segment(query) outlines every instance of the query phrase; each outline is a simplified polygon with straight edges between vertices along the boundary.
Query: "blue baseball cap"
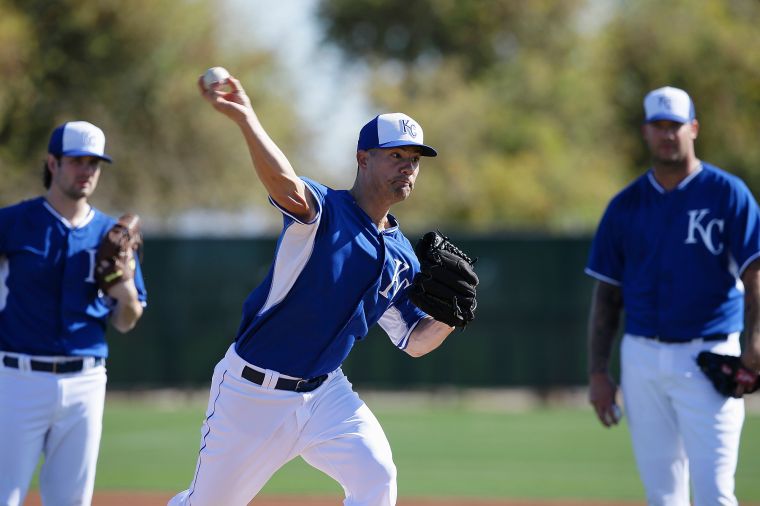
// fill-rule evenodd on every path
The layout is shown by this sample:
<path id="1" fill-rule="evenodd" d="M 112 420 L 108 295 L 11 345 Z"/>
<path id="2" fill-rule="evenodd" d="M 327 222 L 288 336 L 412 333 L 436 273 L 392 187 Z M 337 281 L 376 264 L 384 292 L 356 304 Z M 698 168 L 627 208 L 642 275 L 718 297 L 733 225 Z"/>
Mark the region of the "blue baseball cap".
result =
<path id="1" fill-rule="evenodd" d="M 683 90 L 674 87 L 666 86 L 654 90 L 648 93 L 644 99 L 645 119 L 645 123 L 648 123 L 661 120 L 667 120 L 682 123 L 691 123 L 695 118 L 695 110 L 693 102 L 687 93 Z"/>
<path id="2" fill-rule="evenodd" d="M 105 141 L 105 136 L 102 130 L 96 126 L 88 122 L 82 121 L 71 121 L 63 124 L 57 127 L 51 135 L 48 147 L 48 152 L 56 157 L 65 156 L 75 157 L 80 156 L 92 156 L 97 157 L 108 162 L 112 162 L 112 158 L 104 153 Z"/>
<path id="3" fill-rule="evenodd" d="M 423 144 L 423 128 L 413 119 L 404 113 L 386 113 L 377 116 L 363 126 L 360 132 L 356 151 L 378 148 L 388 148 L 402 146 L 419 146 L 422 150 L 422 156 L 436 157 L 438 152 L 433 148 Z"/>

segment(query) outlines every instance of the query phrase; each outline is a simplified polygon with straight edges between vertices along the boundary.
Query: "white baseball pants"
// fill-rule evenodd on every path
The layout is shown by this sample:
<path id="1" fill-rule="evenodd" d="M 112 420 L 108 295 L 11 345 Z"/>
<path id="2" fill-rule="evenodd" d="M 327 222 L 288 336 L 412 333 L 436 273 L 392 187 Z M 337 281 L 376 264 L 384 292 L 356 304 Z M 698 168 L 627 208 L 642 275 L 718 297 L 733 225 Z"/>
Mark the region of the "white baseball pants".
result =
<path id="1" fill-rule="evenodd" d="M 106 384 L 105 366 L 100 365 L 77 373 L 61 374 L 33 371 L 28 368 L 29 356 L 13 355 L 20 359 L 21 369 L 5 367 L 0 362 L 0 433 L 3 439 L 0 455 L 0 506 L 17 506 L 22 505 L 41 453 L 45 458 L 40 470 L 39 484 L 43 505 L 87 506 L 91 505 L 101 433 Z"/>
<path id="2" fill-rule="evenodd" d="M 213 376 L 206 419 L 201 429 L 200 449 L 194 477 L 188 489 L 170 499 L 169 506 L 246 506 L 279 468 L 297 456 L 302 456 L 307 463 L 324 472 L 341 484 L 345 492 L 344 506 L 394 506 L 397 497 L 396 470 L 388 441 L 378 421 L 370 410 L 352 389 L 351 384 L 340 370 L 332 372 L 324 383 L 313 392 L 301 393 L 272 389 L 279 375 L 272 371 L 266 371 L 268 387 L 257 385 L 241 377 L 242 369 L 248 364 L 236 354 L 233 344 L 216 367 Z"/>
<path id="3" fill-rule="evenodd" d="M 696 364 L 696 357 L 700 351 L 706 350 L 728 355 L 740 355 L 739 334 L 732 334 L 727 341 L 704 341 L 700 339 L 683 344 L 663 343 L 650 339 L 629 335 L 624 336 L 621 349 L 621 384 L 637 466 L 645 488 L 648 506 L 689 506 L 690 480 L 695 506 L 725 506 L 738 504 L 734 494 L 734 476 L 737 464 L 740 438 L 744 417 L 744 404 L 742 399 L 727 398 L 718 393 Z"/>

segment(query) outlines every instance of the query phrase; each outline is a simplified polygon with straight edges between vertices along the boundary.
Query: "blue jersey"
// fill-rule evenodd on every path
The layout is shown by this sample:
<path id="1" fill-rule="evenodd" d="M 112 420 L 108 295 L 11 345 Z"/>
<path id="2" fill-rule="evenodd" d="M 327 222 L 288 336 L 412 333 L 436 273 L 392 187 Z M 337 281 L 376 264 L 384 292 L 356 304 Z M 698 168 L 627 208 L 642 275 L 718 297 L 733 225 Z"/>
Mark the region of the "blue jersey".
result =
<path id="1" fill-rule="evenodd" d="M 622 288 L 626 332 L 635 335 L 666 337 L 675 340 L 685 340 L 710 334 L 738 332 L 743 329 L 743 287 L 739 279 L 747 265 L 760 255 L 760 215 L 756 201 L 744 183 L 738 178 L 706 163 L 702 163 L 701 168 L 691 174 L 672 191 L 665 191 L 657 182 L 651 170 L 640 177 L 613 198 L 603 216 L 593 241 L 586 273 L 600 280 Z"/>
<path id="2" fill-rule="evenodd" d="M 34 355 L 107 357 L 108 349 L 104 338 L 108 318 L 115 302 L 98 290 L 94 276 L 95 256 L 100 241 L 116 220 L 93 208 L 81 225 L 74 227 L 51 207 L 42 196 L 0 210 L 0 350 Z M 139 264 L 134 275 L 140 301 L 146 302 L 146 293 Z"/>
<path id="3" fill-rule="evenodd" d="M 236 340 L 236 352 L 249 363 L 300 378 L 310 378 L 338 369 L 356 341 L 365 337 L 370 327 L 378 322 L 398 348 L 405 348 L 412 329 L 425 315 L 408 300 L 406 289 L 419 269 L 419 264 L 411 245 L 399 228 L 395 219 L 389 215 L 393 227 L 379 231 L 368 216 L 356 203 L 348 191 L 337 191 L 304 178 L 318 205 L 316 217 L 310 223 L 303 223 L 283 210 L 284 225 L 276 247 L 274 262 L 265 280 L 252 292 L 244 303 L 242 320 Z"/>

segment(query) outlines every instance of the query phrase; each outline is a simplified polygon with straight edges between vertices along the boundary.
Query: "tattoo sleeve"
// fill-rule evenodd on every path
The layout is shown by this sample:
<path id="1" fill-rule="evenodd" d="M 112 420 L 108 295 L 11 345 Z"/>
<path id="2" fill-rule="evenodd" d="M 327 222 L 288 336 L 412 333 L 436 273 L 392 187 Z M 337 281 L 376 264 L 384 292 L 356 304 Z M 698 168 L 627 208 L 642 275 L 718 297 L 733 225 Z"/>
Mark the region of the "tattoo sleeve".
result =
<path id="1" fill-rule="evenodd" d="M 607 372 L 613 344 L 619 327 L 623 304 L 621 288 L 608 283 L 597 281 L 594 288 L 588 326 L 588 337 L 589 373 L 599 373 Z"/>
<path id="2" fill-rule="evenodd" d="M 760 370 L 760 259 L 754 261 L 747 267 L 742 275 L 742 281 L 744 285 L 745 292 L 744 303 L 744 347 L 747 352 L 745 355 L 747 357 L 745 365 L 755 370 Z"/>

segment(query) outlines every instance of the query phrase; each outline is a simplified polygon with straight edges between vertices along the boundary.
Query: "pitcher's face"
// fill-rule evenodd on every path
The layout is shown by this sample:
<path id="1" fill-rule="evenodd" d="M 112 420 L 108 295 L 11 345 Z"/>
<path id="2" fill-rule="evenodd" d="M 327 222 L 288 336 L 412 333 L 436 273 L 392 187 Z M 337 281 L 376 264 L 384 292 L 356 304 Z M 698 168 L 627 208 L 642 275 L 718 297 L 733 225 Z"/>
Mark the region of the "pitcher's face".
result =
<path id="1" fill-rule="evenodd" d="M 421 149 L 413 146 L 400 146 L 401 147 L 371 149 L 367 153 L 367 162 L 368 176 L 372 182 L 371 186 L 377 193 L 385 193 L 393 197 L 394 202 L 402 201 L 409 197 L 413 190 L 420 167 Z"/>

